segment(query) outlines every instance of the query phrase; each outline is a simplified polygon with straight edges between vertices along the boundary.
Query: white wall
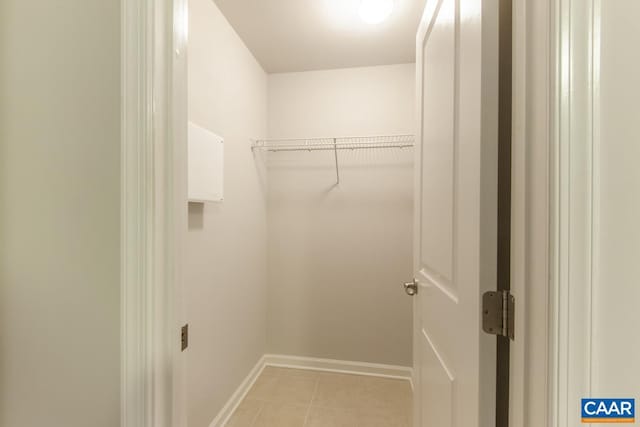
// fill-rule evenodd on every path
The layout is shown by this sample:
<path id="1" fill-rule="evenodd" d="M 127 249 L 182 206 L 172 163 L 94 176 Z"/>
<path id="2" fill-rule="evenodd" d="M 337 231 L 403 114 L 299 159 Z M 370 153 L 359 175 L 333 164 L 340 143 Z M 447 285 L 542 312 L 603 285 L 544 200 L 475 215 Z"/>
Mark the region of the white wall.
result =
<path id="1" fill-rule="evenodd" d="M 594 262 L 593 325 L 593 338 L 596 343 L 593 354 L 593 395 L 608 396 L 618 393 L 626 397 L 640 398 L 638 389 L 640 348 L 636 327 L 640 322 L 640 312 L 637 305 L 640 297 L 638 253 L 640 255 L 640 192 L 640 172 L 637 165 L 640 154 L 640 81 L 640 56 L 625 54 L 636 49 L 640 33 L 637 23 L 640 18 L 640 3 L 628 0 L 601 4 L 600 46 L 601 50 L 600 71 L 599 116 L 599 140 L 594 145 L 596 172 L 595 196 L 598 204 L 594 213 L 594 252 L 597 258 Z"/>
<path id="2" fill-rule="evenodd" d="M 189 427 L 207 427 L 265 351 L 266 341 L 266 211 L 262 177 L 250 149 L 250 138 L 264 137 L 267 129 L 267 76 L 222 15 L 212 0 L 190 0 L 189 5 L 189 119 L 225 138 L 225 202 L 218 204 L 189 204 L 189 228 L 185 261 L 187 312 L 190 328 L 190 345 L 188 351 L 188 407 Z"/>
<path id="3" fill-rule="evenodd" d="M 8 427 L 52 426 L 59 427 L 113 427 L 119 425 L 120 348 L 119 273 L 120 93 L 120 2 L 97 0 L 66 0 L 62 2 L 26 2 L 22 0 L 3 0 L 0 4 L 0 425 Z"/>
<path id="4" fill-rule="evenodd" d="M 269 189 L 268 219 L 269 229 L 269 297 L 268 352 L 274 353 L 411 366 L 412 300 L 401 290 L 401 283 L 412 278 L 413 149 L 367 150 L 339 153 L 341 184 L 336 188 L 333 152 L 316 152 L 270 153 L 268 163 Z M 414 133 L 414 64 L 269 75 L 269 137 L 312 137 Z"/>

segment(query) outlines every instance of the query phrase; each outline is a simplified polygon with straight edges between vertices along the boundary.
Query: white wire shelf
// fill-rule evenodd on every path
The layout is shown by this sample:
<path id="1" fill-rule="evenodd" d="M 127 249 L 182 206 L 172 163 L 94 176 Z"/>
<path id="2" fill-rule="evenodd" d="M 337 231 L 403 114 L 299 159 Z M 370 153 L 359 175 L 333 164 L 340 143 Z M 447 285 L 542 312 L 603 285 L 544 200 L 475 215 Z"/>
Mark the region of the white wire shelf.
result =
<path id="1" fill-rule="evenodd" d="M 338 150 L 374 149 L 385 148 L 409 148 L 414 146 L 414 135 L 388 135 L 384 136 L 371 136 L 341 137 L 315 138 L 281 139 L 266 139 L 253 141 L 252 150 L 258 149 L 271 152 L 288 151 L 315 151 Z"/>
<path id="2" fill-rule="evenodd" d="M 336 185 L 340 183 L 339 163 L 338 156 L 338 150 L 378 149 L 383 148 L 409 148 L 414 146 L 414 135 L 387 135 L 382 136 L 331 137 L 327 138 L 287 139 L 269 139 L 257 140 L 252 143 L 252 150 L 261 150 L 271 152 L 294 151 L 326 151 L 330 150 L 334 152 L 336 180 Z"/>

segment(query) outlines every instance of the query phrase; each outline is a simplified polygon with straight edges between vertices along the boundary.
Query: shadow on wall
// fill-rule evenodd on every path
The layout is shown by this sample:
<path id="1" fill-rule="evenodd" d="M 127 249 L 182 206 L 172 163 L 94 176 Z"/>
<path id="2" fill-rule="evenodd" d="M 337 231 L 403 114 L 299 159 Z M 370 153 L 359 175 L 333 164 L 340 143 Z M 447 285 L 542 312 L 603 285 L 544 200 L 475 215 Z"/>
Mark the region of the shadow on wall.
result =
<path id="1" fill-rule="evenodd" d="M 9 325 L 9 320 L 6 315 L 9 309 L 8 304 L 10 300 L 9 297 L 8 277 L 5 253 L 5 234 L 8 228 L 8 223 L 5 209 L 9 206 L 9 198 L 7 194 L 7 188 L 11 182 L 8 171 L 9 161 L 9 154 L 8 144 L 0 143 L 0 325 Z M 8 365 L 5 359 L 5 351 L 0 351 L 0 414 L 4 411 L 3 405 L 4 395 L 7 391 L 1 386 L 8 383 L 7 379 L 8 373 L 5 367 Z M 8 141 L 9 136 L 6 130 L 4 111 L 0 110 L 0 141 Z M 6 348 L 10 344 L 6 338 L 6 334 L 3 330 L 0 334 L 0 349 Z M 0 49 L 0 57 L 4 57 L 4 52 Z M 0 416 L 0 424 L 2 424 L 2 416 Z"/>
<path id="2" fill-rule="evenodd" d="M 268 176 L 267 158 L 268 154 L 262 150 L 257 149 L 252 151 L 255 162 L 255 166 L 259 182 L 262 192 L 262 194 L 265 198 L 266 203 L 266 198 L 268 182 L 267 178 Z"/>
<path id="3" fill-rule="evenodd" d="M 202 230 L 204 227 L 204 213 L 205 203 L 199 202 L 188 202 L 188 230 Z"/>

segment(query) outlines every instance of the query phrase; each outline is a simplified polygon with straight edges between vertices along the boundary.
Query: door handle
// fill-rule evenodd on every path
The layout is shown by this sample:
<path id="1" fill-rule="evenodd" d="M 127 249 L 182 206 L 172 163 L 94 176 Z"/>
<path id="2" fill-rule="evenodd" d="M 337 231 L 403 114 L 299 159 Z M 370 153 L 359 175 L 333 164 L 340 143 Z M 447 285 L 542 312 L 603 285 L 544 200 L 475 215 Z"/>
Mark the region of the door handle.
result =
<path id="1" fill-rule="evenodd" d="M 414 278 L 412 282 L 408 282 L 403 284 L 403 287 L 407 295 L 412 296 L 416 295 L 418 292 L 418 286 L 417 282 Z"/>

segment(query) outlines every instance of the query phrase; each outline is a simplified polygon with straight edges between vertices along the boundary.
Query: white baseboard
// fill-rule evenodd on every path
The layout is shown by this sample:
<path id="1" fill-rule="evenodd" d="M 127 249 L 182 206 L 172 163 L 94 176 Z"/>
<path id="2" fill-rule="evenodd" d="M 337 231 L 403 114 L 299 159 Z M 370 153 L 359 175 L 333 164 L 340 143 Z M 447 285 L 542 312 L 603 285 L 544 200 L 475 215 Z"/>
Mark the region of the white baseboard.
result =
<path id="1" fill-rule="evenodd" d="M 413 390 L 412 369 L 409 367 L 361 362 L 282 355 L 266 354 L 261 358 L 208 427 L 223 427 L 247 394 L 265 367 L 269 366 L 313 370 L 371 376 L 399 379 L 409 381 Z"/>
<path id="2" fill-rule="evenodd" d="M 265 357 L 263 356 L 256 364 L 225 405 L 215 418 L 210 424 L 209 427 L 223 427 L 228 421 L 239 405 L 243 400 L 261 373 L 265 366 Z"/>
<path id="3" fill-rule="evenodd" d="M 305 369 L 343 373 L 373 376 L 400 379 L 411 381 L 412 375 L 412 369 L 409 367 L 361 362 L 347 361 L 296 356 L 265 354 L 264 361 L 266 366 L 285 367 L 290 368 Z"/>

